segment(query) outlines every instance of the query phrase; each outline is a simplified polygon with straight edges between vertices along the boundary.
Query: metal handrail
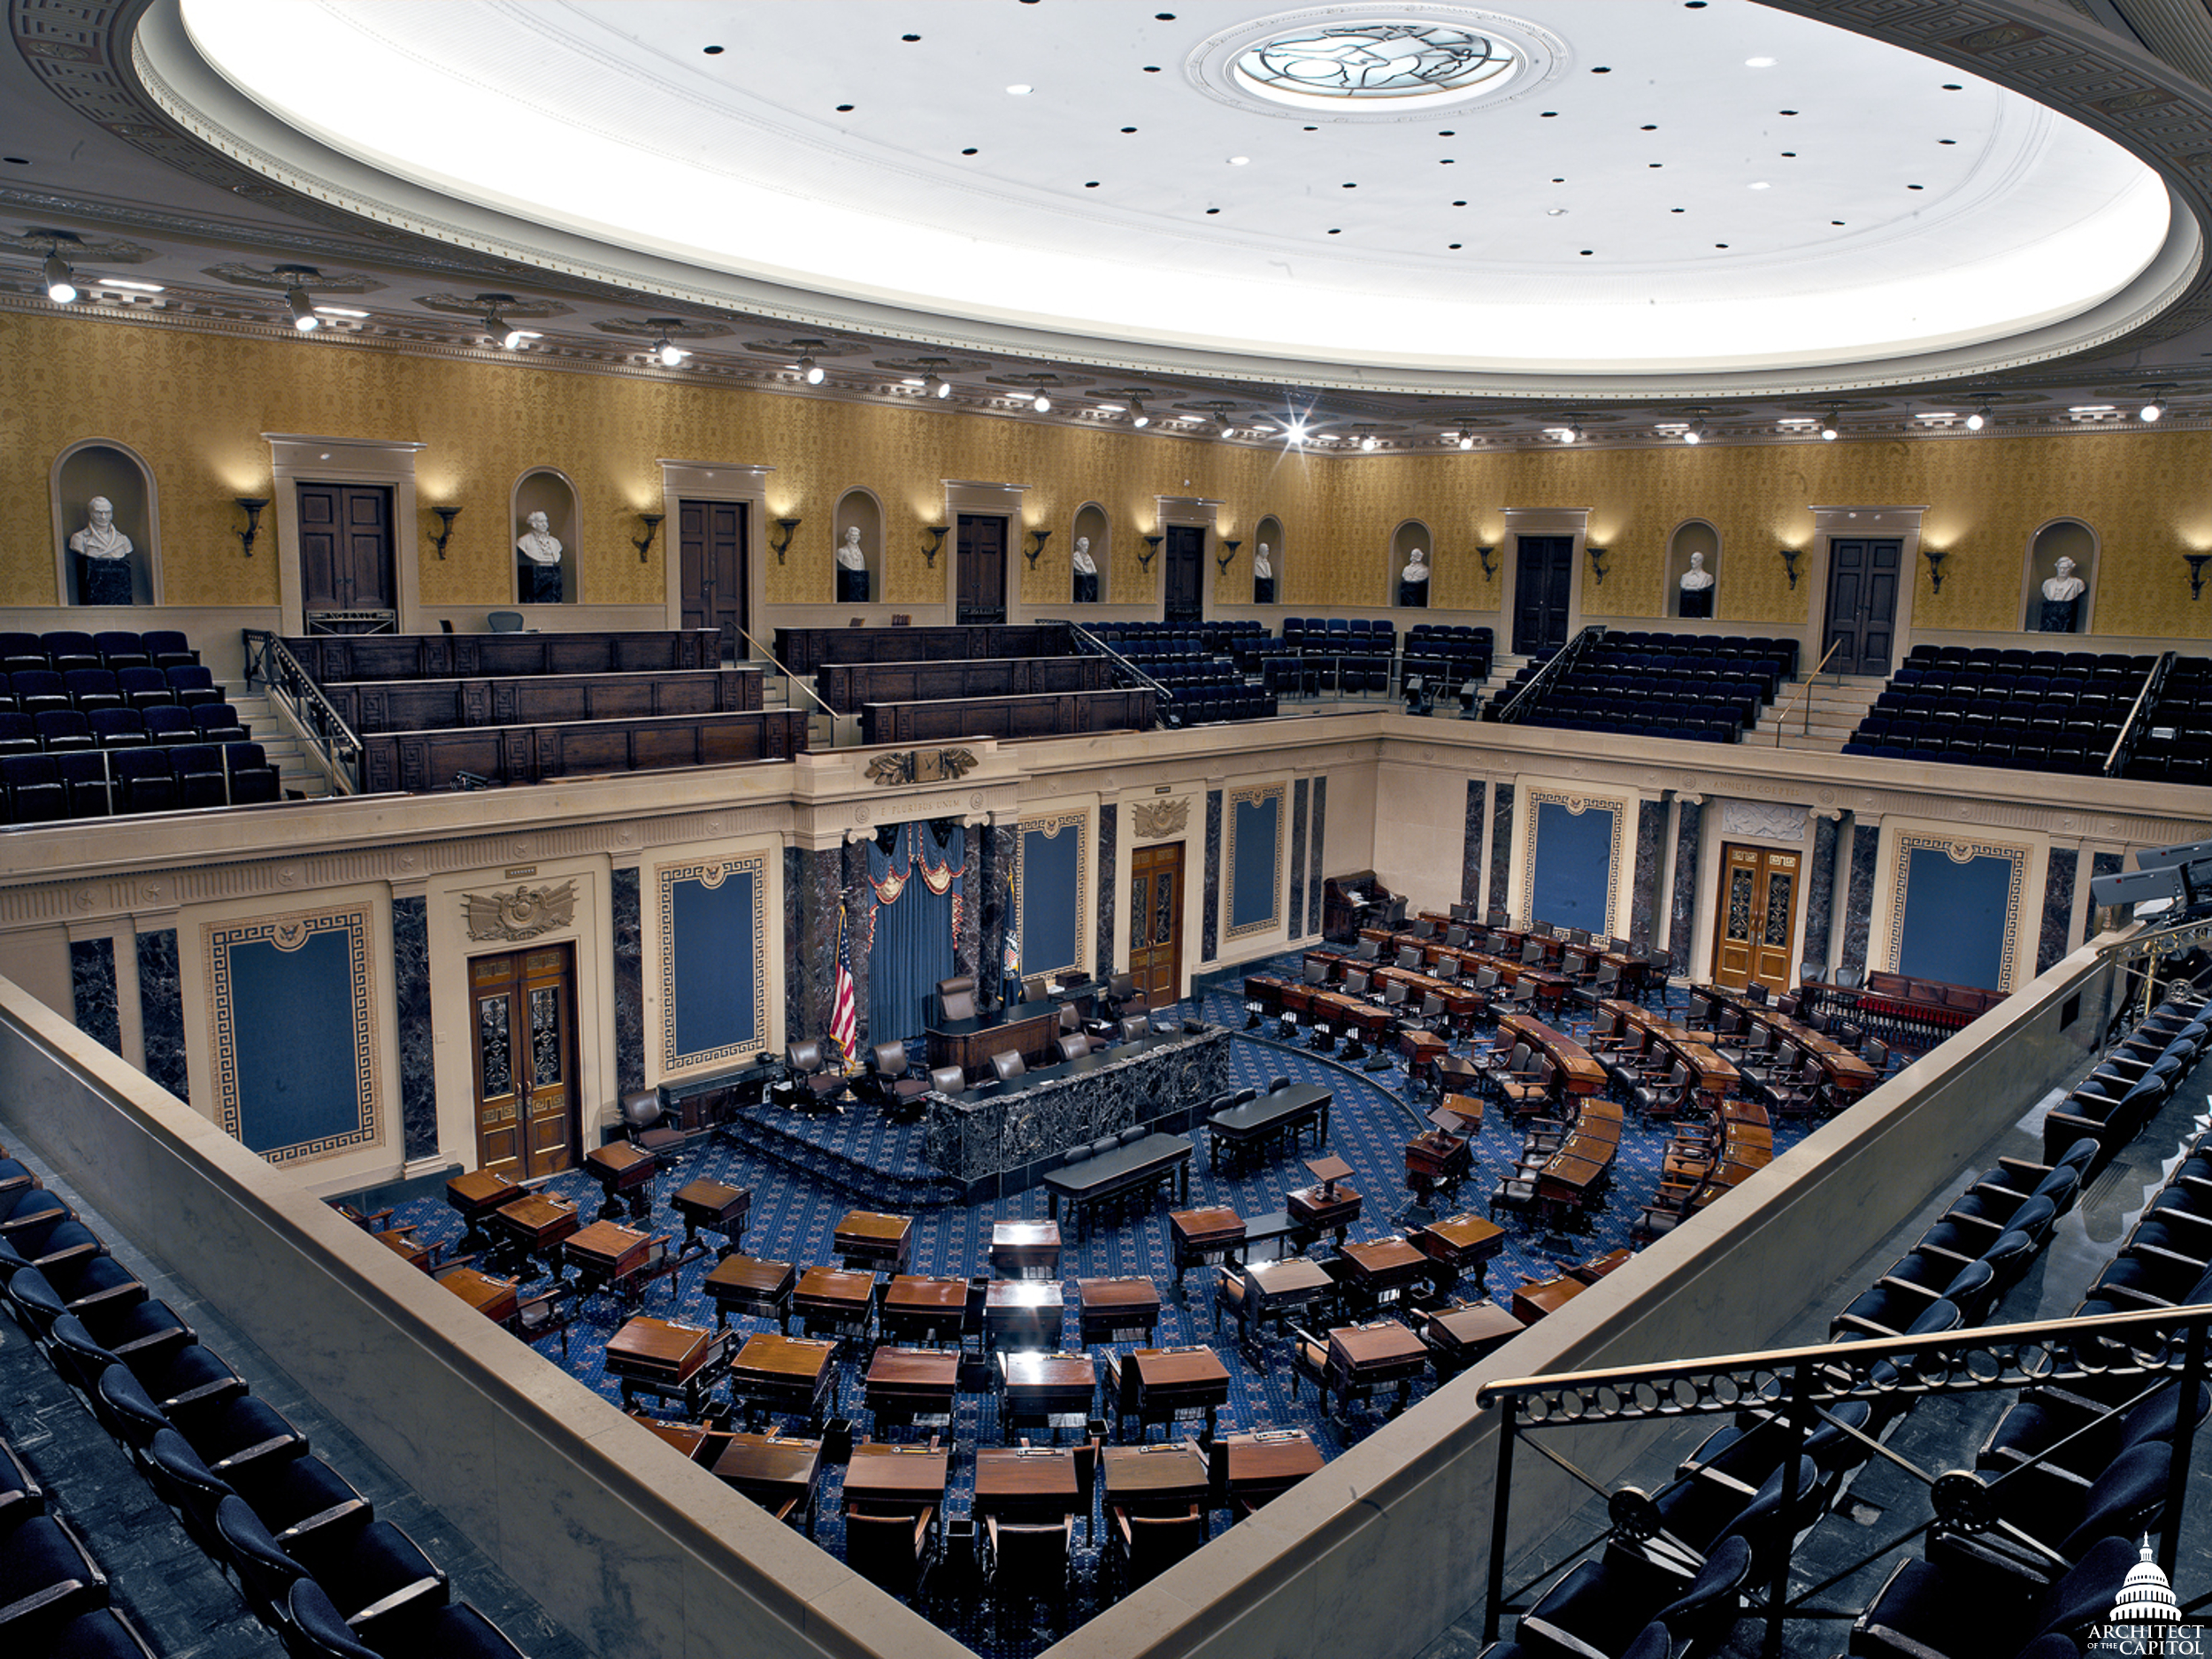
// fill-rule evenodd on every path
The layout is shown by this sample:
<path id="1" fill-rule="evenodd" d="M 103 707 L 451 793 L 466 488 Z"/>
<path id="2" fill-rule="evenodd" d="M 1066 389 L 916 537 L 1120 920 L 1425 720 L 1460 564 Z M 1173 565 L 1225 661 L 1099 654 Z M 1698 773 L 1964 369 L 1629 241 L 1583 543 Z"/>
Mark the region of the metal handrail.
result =
<path id="1" fill-rule="evenodd" d="M 1809 736 L 1809 693 L 1821 672 L 1824 671 L 1828 662 L 1843 641 L 1839 639 L 1833 642 L 1810 675 L 1807 677 L 1793 696 L 1801 695 L 1806 699 L 1802 735 Z M 1786 706 L 1777 723 L 1775 746 L 1779 749 L 1790 711 L 1789 706 Z"/>
<path id="2" fill-rule="evenodd" d="M 1118 668 L 1139 680 L 1164 702 L 1176 701 L 1173 690 L 1147 673 L 1132 661 L 1079 623 L 1070 621 L 1065 624 L 1076 638 L 1111 662 Z"/>
<path id="3" fill-rule="evenodd" d="M 1524 706 L 1540 699 L 1543 690 L 1551 680 L 1563 673 L 1589 645 L 1603 636 L 1606 631 L 1602 626 L 1593 625 L 1585 628 L 1543 664 L 1537 672 L 1494 717 L 1498 723 L 1510 723 L 1516 719 Z"/>
<path id="4" fill-rule="evenodd" d="M 768 647 L 763 644 L 742 627 L 738 626 L 736 631 L 768 662 L 778 669 L 792 685 L 796 687 L 834 722 L 837 714 L 808 684 L 780 661 Z"/>
<path id="5" fill-rule="evenodd" d="M 2104 775 L 2114 775 L 2113 768 L 2125 746 L 2131 759 L 2132 749 L 2128 741 L 2134 729 L 2136 721 L 2154 688 L 2161 685 L 2174 659 L 2174 652 L 2162 652 L 2150 670 L 2116 737 L 2101 770 Z"/>
<path id="6" fill-rule="evenodd" d="M 360 793 L 359 766 L 364 743 L 296 656 L 273 631 L 243 628 L 248 686 L 258 680 L 277 709 L 286 715 L 303 737 L 320 751 L 324 769 L 334 787 L 345 795 Z"/>

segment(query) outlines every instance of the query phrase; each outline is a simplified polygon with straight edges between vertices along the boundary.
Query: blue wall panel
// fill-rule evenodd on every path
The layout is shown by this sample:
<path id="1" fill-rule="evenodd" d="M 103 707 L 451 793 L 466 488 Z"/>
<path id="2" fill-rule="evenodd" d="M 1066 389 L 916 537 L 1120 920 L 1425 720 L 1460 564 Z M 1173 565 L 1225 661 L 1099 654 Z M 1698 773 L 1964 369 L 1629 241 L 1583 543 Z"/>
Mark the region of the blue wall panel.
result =
<path id="1" fill-rule="evenodd" d="M 355 910 L 266 918 L 209 926 L 204 933 L 210 994 L 211 1057 L 220 1125 L 251 1150 L 280 1163 L 375 1141 L 380 1064 L 368 952 L 369 912 Z"/>
<path id="2" fill-rule="evenodd" d="M 1608 917 L 1618 808 L 1610 804 L 1592 804 L 1578 816 L 1559 802 L 1539 803 L 1531 878 L 1531 914 L 1527 920 L 1548 922 L 1559 927 L 1578 926 L 1599 934 L 1609 932 Z"/>
<path id="3" fill-rule="evenodd" d="M 2003 857 L 1978 855 L 1962 864 L 1939 848 L 1909 848 L 1905 902 L 1899 923 L 1898 972 L 1912 977 L 1991 989 L 2002 988 L 2015 861 Z"/>
<path id="4" fill-rule="evenodd" d="M 718 886 L 710 887 L 702 879 L 676 880 L 671 887 L 669 1004 L 670 1048 L 678 1059 L 748 1046 L 762 1041 L 758 1015 L 760 1003 L 756 972 L 760 896 L 757 873 L 750 869 L 726 872 Z"/>
<path id="5" fill-rule="evenodd" d="M 1079 827 L 1062 827 L 1056 834 L 1026 828 L 1022 838 L 1021 904 L 1018 925 L 1024 974 L 1048 973 L 1079 965 L 1083 837 Z"/>
<path id="6" fill-rule="evenodd" d="M 1269 926 L 1276 920 L 1279 873 L 1278 864 L 1283 802 L 1280 788 L 1257 799 L 1238 799 L 1234 803 L 1233 842 L 1235 864 L 1231 875 L 1229 931 L 1233 934 L 1244 929 Z"/>

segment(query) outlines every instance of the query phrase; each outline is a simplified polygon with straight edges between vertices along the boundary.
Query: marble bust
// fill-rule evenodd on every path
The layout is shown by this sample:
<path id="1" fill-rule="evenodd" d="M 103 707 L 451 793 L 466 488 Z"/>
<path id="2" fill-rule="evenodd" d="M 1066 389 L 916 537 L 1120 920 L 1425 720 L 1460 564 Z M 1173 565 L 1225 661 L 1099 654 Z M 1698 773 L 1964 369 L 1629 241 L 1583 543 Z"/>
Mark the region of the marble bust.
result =
<path id="1" fill-rule="evenodd" d="M 1704 568 L 1705 557 L 1701 550 L 1690 553 L 1689 567 L 1679 580 L 1678 615 L 1686 618 L 1709 618 L 1713 612 L 1713 594 L 1715 577 Z"/>
<path id="2" fill-rule="evenodd" d="M 563 599 L 561 565 L 563 544 L 550 531 L 548 517 L 542 511 L 530 512 L 526 520 L 526 529 L 514 545 L 522 558 L 518 581 L 520 603 L 558 603 Z"/>
<path id="3" fill-rule="evenodd" d="M 1408 561 L 1401 571 L 1399 581 L 1398 603 L 1402 606 L 1423 607 L 1426 605 L 1430 572 L 1423 549 L 1417 547 L 1409 549 Z"/>
<path id="4" fill-rule="evenodd" d="M 1271 563 L 1271 550 L 1266 542 L 1259 542 L 1254 558 L 1254 603 L 1272 603 L 1275 598 L 1275 579 Z"/>
<path id="5" fill-rule="evenodd" d="M 2077 564 L 2070 557 L 2062 557 L 2056 561 L 2054 574 L 2042 584 L 2038 631 L 2047 633 L 2073 633 L 2078 627 L 2081 596 L 2085 590 L 2085 582 L 2076 574 Z"/>
<path id="6" fill-rule="evenodd" d="M 1096 603 L 1098 596 L 1098 574 L 1087 536 L 1078 536 L 1075 541 L 1071 553 L 1072 580 L 1072 599 L 1074 603 Z"/>
<path id="7" fill-rule="evenodd" d="M 127 561 L 134 548 L 129 537 L 114 526 L 112 503 L 104 496 L 93 496 L 88 503 L 88 525 L 70 536 L 68 545 L 77 558 L 79 603 L 88 604 L 131 604 L 134 601 L 132 577 Z"/>
<path id="8" fill-rule="evenodd" d="M 865 603 L 869 598 L 869 574 L 861 541 L 861 532 L 857 526 L 849 526 L 834 552 L 836 572 L 836 599 L 839 603 Z"/>

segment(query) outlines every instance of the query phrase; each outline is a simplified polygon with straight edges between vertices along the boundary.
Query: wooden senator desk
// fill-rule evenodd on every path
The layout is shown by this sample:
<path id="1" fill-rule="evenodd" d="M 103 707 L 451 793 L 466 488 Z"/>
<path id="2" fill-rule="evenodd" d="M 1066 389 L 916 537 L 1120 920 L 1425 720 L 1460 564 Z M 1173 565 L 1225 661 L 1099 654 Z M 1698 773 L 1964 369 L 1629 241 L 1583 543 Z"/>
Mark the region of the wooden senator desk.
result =
<path id="1" fill-rule="evenodd" d="M 913 1233 L 913 1218 L 903 1215 L 861 1210 L 848 1211 L 833 1230 L 833 1248 L 849 1266 L 898 1274 L 903 1272 L 910 1259 Z"/>
<path id="2" fill-rule="evenodd" d="M 732 1311 L 776 1320 L 787 1333 L 791 1298 L 797 1281 L 797 1271 L 794 1263 L 753 1258 L 738 1253 L 725 1256 L 703 1280 L 703 1291 L 716 1304 L 718 1327 L 726 1327 Z"/>
<path id="3" fill-rule="evenodd" d="M 607 1342 L 603 1358 L 606 1374 L 620 1379 L 624 1406 L 629 1407 L 638 1388 L 661 1395 L 680 1394 L 690 1415 L 698 1416 L 703 1394 L 718 1380 L 726 1361 L 728 1338 L 708 1329 L 649 1317 L 630 1318 Z"/>
<path id="4" fill-rule="evenodd" d="M 1240 1270 L 1245 1293 L 1237 1309 L 1239 1345 L 1250 1348 L 1254 1334 L 1270 1317 L 1284 1322 L 1335 1297 L 1336 1280 L 1319 1263 L 1301 1256 L 1263 1263 L 1246 1263 Z"/>
<path id="5" fill-rule="evenodd" d="M 1348 1295 L 1364 1310 L 1397 1302 L 1409 1286 L 1432 1277 L 1432 1263 L 1430 1257 L 1410 1240 L 1398 1236 L 1345 1245 L 1337 1253 L 1345 1264 L 1344 1284 Z"/>
<path id="6" fill-rule="evenodd" d="M 1439 1296 L 1452 1294 L 1461 1275 L 1471 1267 L 1475 1271 L 1478 1290 L 1486 1295 L 1486 1270 L 1488 1263 L 1502 1253 L 1507 1239 L 1502 1228 L 1469 1211 L 1418 1227 L 1409 1237 L 1436 1264 L 1435 1286 Z"/>
<path id="7" fill-rule="evenodd" d="M 1541 966 L 1556 969 L 1569 946 L 1563 935 L 1537 933 L 1530 930 L 1506 928 L 1486 929 L 1486 935 L 1500 941 L 1505 947 L 1496 954 L 1517 958 L 1525 954 L 1530 942 L 1534 941 L 1541 955 Z"/>
<path id="8" fill-rule="evenodd" d="M 457 1249 L 465 1251 L 485 1240 L 484 1229 L 488 1217 L 502 1207 L 525 1195 L 524 1189 L 503 1174 L 479 1170 L 449 1179 L 446 1187 L 447 1202 L 465 1222 L 465 1232 Z"/>
<path id="9" fill-rule="evenodd" d="M 1080 1279 L 1078 1282 L 1079 1340 L 1087 1346 L 1096 1343 L 1150 1342 L 1155 1340 L 1160 1310 L 1160 1299 L 1156 1283 L 1147 1276 Z"/>
<path id="10" fill-rule="evenodd" d="M 972 1515 L 1003 1521 L 1054 1522 L 1083 1510 L 1075 1453 L 1071 1448 L 1049 1447 L 1000 1448 L 978 1446 L 975 1452 Z"/>
<path id="11" fill-rule="evenodd" d="M 412 1226 L 389 1228 L 373 1234 L 379 1242 L 419 1271 L 428 1273 L 432 1267 L 432 1250 L 416 1239 Z"/>
<path id="12" fill-rule="evenodd" d="M 949 1473 L 949 1453 L 927 1447 L 888 1445 L 865 1441 L 854 1447 L 843 1482 L 844 1502 L 849 1512 L 856 1500 L 877 1507 L 902 1509 L 918 1513 L 925 1508 L 942 1508 Z"/>
<path id="13" fill-rule="evenodd" d="M 1139 1420 L 1141 1439 L 1151 1422 L 1171 1423 L 1178 1415 L 1203 1412 L 1205 1438 L 1211 1440 L 1218 1408 L 1227 1402 L 1229 1375 L 1212 1348 L 1190 1348 L 1133 1350 L 1124 1361 L 1125 1405 Z"/>
<path id="14" fill-rule="evenodd" d="M 1330 1333 L 1325 1387 L 1337 1394 L 1339 1413 L 1355 1395 L 1363 1396 L 1394 1385 L 1397 1392 L 1394 1411 L 1402 1410 L 1409 1399 L 1412 1381 L 1430 1366 L 1430 1351 L 1417 1333 L 1394 1318 L 1339 1328 Z"/>
<path id="15" fill-rule="evenodd" d="M 728 1369 L 733 1402 L 749 1414 L 776 1412 L 803 1417 L 818 1428 L 834 1407 L 836 1396 L 835 1344 L 831 1341 L 760 1333 L 749 1338 Z"/>
<path id="16" fill-rule="evenodd" d="M 957 1064 L 972 1078 L 991 1074 L 992 1056 L 1003 1052 L 1019 1052 L 1029 1067 L 1043 1066 L 1054 1056 L 1060 1027 L 1057 1006 L 1046 1002 L 1018 1004 L 987 1021 L 980 1019 L 949 1022 L 926 1029 L 927 1064 L 930 1068 Z"/>
<path id="17" fill-rule="evenodd" d="M 1525 1325 L 1532 1325 L 1579 1294 L 1586 1286 L 1578 1279 L 1563 1275 L 1549 1279 L 1523 1282 L 1512 1294 L 1510 1310 L 1512 1316 Z"/>
<path id="18" fill-rule="evenodd" d="M 575 1233 L 579 1226 L 577 1205 L 534 1193 L 513 1201 L 491 1212 L 492 1229 L 504 1239 L 511 1248 L 524 1256 L 540 1256 L 554 1263 L 559 1244 Z"/>
<path id="19" fill-rule="evenodd" d="M 969 1282 L 961 1278 L 898 1275 L 882 1288 L 878 1310 L 879 1337 L 884 1342 L 932 1345 L 960 1341 L 964 1322 Z"/>
<path id="20" fill-rule="evenodd" d="M 1191 1265 L 1209 1265 L 1242 1254 L 1247 1234 L 1246 1224 L 1237 1211 L 1225 1207 L 1213 1206 L 1170 1213 L 1169 1223 L 1171 1259 L 1176 1272 L 1178 1294 L 1181 1294 L 1184 1278 Z"/>
<path id="21" fill-rule="evenodd" d="M 1178 1202 L 1187 1205 L 1193 1148 L 1187 1138 L 1156 1133 L 1141 1140 L 1047 1174 L 1043 1179 L 1053 1220 L 1059 1220 L 1062 1199 L 1068 1201 L 1080 1233 L 1087 1226 L 1088 1211 L 1103 1202 L 1166 1183 L 1178 1187 Z"/>
<path id="22" fill-rule="evenodd" d="M 646 1233 L 603 1219 L 581 1229 L 563 1242 L 563 1258 L 577 1270 L 579 1293 L 587 1296 L 610 1286 L 618 1286 L 646 1264 L 654 1239 Z"/>
<path id="23" fill-rule="evenodd" d="M 1141 1512 L 1180 1511 L 1194 1502 L 1205 1506 L 1211 1492 L 1208 1458 L 1194 1447 L 1186 1443 L 1167 1441 L 1137 1446 L 1104 1447 L 1101 1457 L 1101 1482 L 1106 1503 Z"/>
<path id="24" fill-rule="evenodd" d="M 791 1297 L 792 1310 L 799 1316 L 802 1329 L 810 1336 L 826 1333 L 834 1338 L 866 1341 L 875 1294 L 875 1279 L 872 1273 L 817 1266 L 802 1274 Z"/>
<path id="25" fill-rule="evenodd" d="M 1308 1433 L 1299 1428 L 1229 1433 L 1217 1442 L 1223 1449 L 1225 1470 L 1225 1494 L 1233 1508 L 1256 1509 L 1323 1466 L 1325 1458 Z"/>
<path id="26" fill-rule="evenodd" d="M 1718 987 L 1699 987 L 1717 1002 L 1741 1011 L 1751 1023 L 1761 1025 L 1812 1056 L 1840 1106 L 1868 1092 L 1882 1079 L 1880 1072 L 1852 1049 L 1775 1009 Z"/>
<path id="27" fill-rule="evenodd" d="M 1692 1075 L 1694 1089 L 1701 1097 L 1716 1100 L 1732 1093 L 1741 1079 L 1737 1069 L 1710 1047 L 1709 1033 L 1693 1032 L 1665 1017 L 1625 1000 L 1606 999 L 1599 1003 L 1600 1013 L 1617 1013 L 1624 1029 L 1635 1029 L 1647 1033 L 1651 1041 L 1680 1060 Z"/>
<path id="28" fill-rule="evenodd" d="M 1023 1426 L 1033 1425 L 1048 1432 L 1061 1427 L 1081 1427 L 1092 1415 L 1096 1395 L 1096 1364 L 1089 1355 L 1001 1350 L 997 1355 L 1002 1430 L 1008 1440 L 1014 1439 Z"/>
<path id="29" fill-rule="evenodd" d="M 518 1310 L 518 1279 L 491 1277 L 466 1265 L 438 1275 L 438 1282 L 493 1321 L 503 1325 L 514 1320 Z"/>
<path id="30" fill-rule="evenodd" d="M 1618 1151 L 1622 1124 L 1621 1110 L 1617 1102 L 1586 1096 L 1571 1133 L 1539 1171 L 1536 1179 L 1536 1198 L 1558 1222 L 1587 1214 L 1608 1185 Z"/>
<path id="31" fill-rule="evenodd" d="M 1224 1146 L 1240 1156 L 1279 1136 L 1301 1142 L 1309 1125 L 1315 1128 L 1317 1150 L 1326 1144 L 1333 1092 L 1316 1085 L 1299 1083 L 1209 1117 L 1210 1168 L 1217 1173 Z"/>
<path id="32" fill-rule="evenodd" d="M 985 1340 L 988 1347 L 1054 1350 L 1057 1349 L 1064 1312 L 1064 1286 L 1058 1280 L 994 1280 L 987 1289 L 983 1317 Z"/>
<path id="33" fill-rule="evenodd" d="M 1310 1187 L 1292 1190 L 1286 1194 L 1286 1209 L 1293 1223 L 1290 1236 L 1301 1249 L 1311 1247 L 1324 1233 L 1333 1233 L 1340 1249 L 1351 1225 L 1360 1217 L 1363 1202 L 1361 1194 L 1341 1177 L 1332 1183 L 1317 1181 Z"/>
<path id="34" fill-rule="evenodd" d="M 1502 1041 L 1515 1039 L 1526 1041 L 1532 1050 L 1540 1051 L 1550 1060 L 1564 1093 L 1570 1095 L 1590 1095 L 1602 1092 L 1607 1079 L 1602 1065 L 1581 1045 L 1544 1022 L 1525 1014 L 1507 1015 L 1499 1021 Z"/>
<path id="35" fill-rule="evenodd" d="M 871 1360 L 864 1383 L 864 1400 L 879 1430 L 894 1423 L 911 1423 L 923 1417 L 949 1423 L 954 1406 L 960 1358 L 956 1351 L 886 1346 L 878 1348 Z"/>
<path id="36" fill-rule="evenodd" d="M 625 1141 L 618 1141 L 592 1148 L 584 1157 L 585 1169 L 600 1185 L 603 1194 L 598 1217 L 605 1221 L 620 1213 L 626 1202 L 634 1219 L 643 1220 L 649 1212 L 651 1184 L 657 1171 L 657 1161 L 654 1156 Z"/>
<path id="37" fill-rule="evenodd" d="M 1057 1279 L 1062 1243 L 1059 1229 L 1056 1222 L 995 1222 L 989 1252 L 989 1263 L 995 1273 L 1013 1279 Z"/>
<path id="38" fill-rule="evenodd" d="M 706 1248 L 698 1241 L 701 1229 L 721 1235 L 720 1258 L 726 1258 L 740 1250 L 749 1212 L 751 1191 L 702 1178 L 689 1183 L 671 1195 L 670 1206 L 685 1219 L 687 1232 L 683 1248 L 686 1254 Z"/>
<path id="39" fill-rule="evenodd" d="M 727 1443 L 711 1463 L 711 1472 L 741 1494 L 782 1519 L 802 1518 L 807 1534 L 812 1537 L 816 1494 L 821 1466 L 822 1443 L 819 1440 L 739 1432 L 727 1436 Z"/>
<path id="40" fill-rule="evenodd" d="M 1423 1333 L 1435 1354 L 1434 1361 L 1440 1383 L 1447 1382 L 1526 1328 L 1522 1322 L 1494 1301 L 1485 1301 L 1437 1310 L 1426 1316 Z"/>
<path id="41" fill-rule="evenodd" d="M 1428 973 L 1393 965 L 1378 968 L 1372 977 L 1380 983 L 1400 982 L 1407 985 L 1410 1011 L 1418 1012 L 1420 997 L 1437 996 L 1448 1018 L 1459 1023 L 1473 1018 L 1482 1005 L 1481 999 L 1467 986 L 1455 979 L 1447 980 Z"/>

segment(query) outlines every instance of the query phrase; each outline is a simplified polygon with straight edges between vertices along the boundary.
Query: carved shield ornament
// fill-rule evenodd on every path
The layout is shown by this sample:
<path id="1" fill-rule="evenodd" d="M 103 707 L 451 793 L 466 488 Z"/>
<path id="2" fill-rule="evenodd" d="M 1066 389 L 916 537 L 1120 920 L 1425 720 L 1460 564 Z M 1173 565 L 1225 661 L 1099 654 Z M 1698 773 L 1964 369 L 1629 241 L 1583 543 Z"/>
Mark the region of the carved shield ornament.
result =
<path id="1" fill-rule="evenodd" d="M 464 895 L 468 934 L 472 941 L 522 941 L 573 924 L 577 882 L 572 879 L 557 887 L 533 887 L 520 883 L 511 891 Z"/>

